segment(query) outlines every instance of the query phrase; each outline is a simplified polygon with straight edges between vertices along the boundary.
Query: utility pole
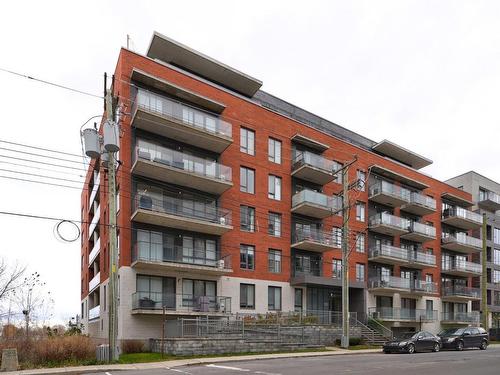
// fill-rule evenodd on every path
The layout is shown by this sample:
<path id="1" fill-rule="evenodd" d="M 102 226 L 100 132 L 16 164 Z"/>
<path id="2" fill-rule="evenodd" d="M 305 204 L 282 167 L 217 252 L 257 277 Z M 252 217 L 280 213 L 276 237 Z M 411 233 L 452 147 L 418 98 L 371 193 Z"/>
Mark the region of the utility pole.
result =
<path id="1" fill-rule="evenodd" d="M 349 246 L 348 242 L 349 226 L 349 209 L 350 209 L 348 193 L 349 187 L 348 173 L 349 165 L 346 165 L 342 171 L 343 194 L 342 199 L 342 216 L 343 220 L 342 233 L 342 333 L 341 346 L 347 349 L 349 346 Z"/>
<path id="2" fill-rule="evenodd" d="M 116 216 L 116 173 L 115 152 L 109 151 L 104 151 L 108 153 L 108 194 L 109 216 L 109 284 L 108 288 L 109 298 L 109 329 L 108 333 L 109 339 L 109 361 L 111 362 L 118 359 L 117 335 L 118 327 L 117 303 L 118 295 L 117 285 L 118 281 L 117 272 L 118 268 Z M 111 90 L 108 89 L 106 96 L 106 117 L 108 122 L 114 122 L 113 100 Z"/>
<path id="3" fill-rule="evenodd" d="M 487 232 L 487 217 L 485 213 L 483 213 L 482 234 L 482 247 L 481 262 L 482 266 L 481 285 L 481 298 L 482 324 L 484 329 L 488 331 L 488 316 L 487 293 Z"/>

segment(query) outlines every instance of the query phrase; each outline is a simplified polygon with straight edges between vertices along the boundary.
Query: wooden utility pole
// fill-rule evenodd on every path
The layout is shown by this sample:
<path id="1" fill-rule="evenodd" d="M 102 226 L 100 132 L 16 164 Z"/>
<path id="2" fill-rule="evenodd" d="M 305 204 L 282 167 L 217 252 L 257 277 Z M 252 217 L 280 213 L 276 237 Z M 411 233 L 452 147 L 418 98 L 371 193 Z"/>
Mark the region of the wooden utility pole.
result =
<path id="1" fill-rule="evenodd" d="M 342 216 L 343 220 L 342 233 L 342 333 L 341 346 L 347 349 L 349 346 L 349 246 L 348 242 L 349 226 L 349 209 L 350 209 L 348 193 L 349 189 L 349 184 L 348 175 L 349 165 L 346 165 L 342 171 L 343 194 L 342 205 Z"/>
<path id="2" fill-rule="evenodd" d="M 485 213 L 483 213 L 482 234 L 482 247 L 481 262 L 482 266 L 481 285 L 481 322 L 484 329 L 488 331 L 488 315 L 487 292 L 487 217 Z"/>

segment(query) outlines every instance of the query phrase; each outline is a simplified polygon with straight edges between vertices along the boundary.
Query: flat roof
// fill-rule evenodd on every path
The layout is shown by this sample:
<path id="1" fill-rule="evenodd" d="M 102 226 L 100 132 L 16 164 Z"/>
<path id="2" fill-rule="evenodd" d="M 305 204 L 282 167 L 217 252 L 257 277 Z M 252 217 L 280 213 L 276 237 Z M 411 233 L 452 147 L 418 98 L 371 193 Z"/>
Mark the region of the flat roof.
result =
<path id="1" fill-rule="evenodd" d="M 417 170 L 427 166 L 433 163 L 431 160 L 414 152 L 409 150 L 386 139 L 372 146 L 372 150 L 379 153 L 401 162 Z"/>
<path id="2" fill-rule="evenodd" d="M 393 171 L 387 168 L 383 167 L 379 165 L 372 165 L 369 169 L 374 173 L 393 180 L 398 181 L 404 184 L 421 190 L 425 189 L 430 186 L 426 184 L 414 179 Z"/>
<path id="3" fill-rule="evenodd" d="M 262 86 L 262 81 L 261 81 L 231 67 L 208 56 L 155 31 L 152 38 L 147 54 L 148 57 L 161 60 L 165 62 L 182 68 L 239 93 L 248 97 L 252 97 Z"/>
<path id="4" fill-rule="evenodd" d="M 466 199 L 454 194 L 449 192 L 445 192 L 440 196 L 445 199 L 461 206 L 465 206 L 468 207 L 473 205 L 473 201 Z"/>

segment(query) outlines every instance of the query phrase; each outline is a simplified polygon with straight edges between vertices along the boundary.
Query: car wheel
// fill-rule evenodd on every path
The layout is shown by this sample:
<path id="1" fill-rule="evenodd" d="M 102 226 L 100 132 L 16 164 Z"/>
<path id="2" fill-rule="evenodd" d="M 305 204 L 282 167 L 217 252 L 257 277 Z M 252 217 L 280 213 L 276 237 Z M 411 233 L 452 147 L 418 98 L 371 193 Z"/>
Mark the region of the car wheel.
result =
<path id="1" fill-rule="evenodd" d="M 463 346 L 464 346 L 462 341 L 458 341 L 456 345 L 456 349 L 457 351 L 461 351 L 463 350 Z"/>
<path id="2" fill-rule="evenodd" d="M 439 343 L 435 343 L 433 348 L 433 352 L 438 352 L 440 351 L 440 347 Z"/>
<path id="3" fill-rule="evenodd" d="M 407 348 L 408 355 L 409 354 L 413 354 L 415 351 L 415 346 L 413 344 L 409 344 Z"/>
<path id="4" fill-rule="evenodd" d="M 488 342 L 484 340 L 481 344 L 480 347 L 481 350 L 486 350 L 488 345 L 487 343 Z"/>

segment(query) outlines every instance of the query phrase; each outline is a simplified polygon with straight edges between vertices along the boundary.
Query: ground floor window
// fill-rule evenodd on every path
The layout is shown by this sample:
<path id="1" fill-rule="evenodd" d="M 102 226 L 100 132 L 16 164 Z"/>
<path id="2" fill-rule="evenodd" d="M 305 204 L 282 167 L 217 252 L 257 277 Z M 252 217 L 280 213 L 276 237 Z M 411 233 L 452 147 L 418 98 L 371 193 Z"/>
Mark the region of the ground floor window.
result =
<path id="1" fill-rule="evenodd" d="M 281 310 L 281 287 L 268 286 L 268 309 L 271 310 Z"/>

